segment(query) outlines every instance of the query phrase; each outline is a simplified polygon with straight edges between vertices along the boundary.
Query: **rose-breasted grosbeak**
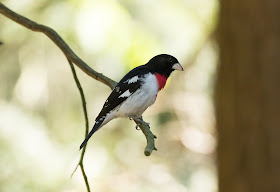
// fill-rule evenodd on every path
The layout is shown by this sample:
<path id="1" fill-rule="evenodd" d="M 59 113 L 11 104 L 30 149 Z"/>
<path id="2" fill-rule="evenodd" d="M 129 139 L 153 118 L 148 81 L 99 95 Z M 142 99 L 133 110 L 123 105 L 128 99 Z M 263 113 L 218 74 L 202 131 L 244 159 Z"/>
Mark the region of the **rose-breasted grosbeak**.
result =
<path id="1" fill-rule="evenodd" d="M 93 134 L 99 129 L 111 120 L 118 117 L 127 117 L 135 119 L 135 118 L 140 119 L 144 111 L 155 102 L 158 92 L 163 89 L 170 74 L 175 70 L 183 71 L 183 68 L 175 57 L 165 54 L 154 56 L 147 64 L 139 66 L 133 69 L 125 75 L 115 87 L 103 106 L 103 107 L 96 119 L 96 121 L 92 129 L 83 142 L 80 147 L 81 150 Z"/>

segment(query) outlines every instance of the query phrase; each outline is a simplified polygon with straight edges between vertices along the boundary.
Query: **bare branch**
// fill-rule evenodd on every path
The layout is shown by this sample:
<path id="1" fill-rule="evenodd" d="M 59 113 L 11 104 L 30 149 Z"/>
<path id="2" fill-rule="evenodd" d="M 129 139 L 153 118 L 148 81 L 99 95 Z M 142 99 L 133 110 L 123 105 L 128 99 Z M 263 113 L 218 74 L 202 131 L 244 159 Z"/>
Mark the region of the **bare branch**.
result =
<path id="1" fill-rule="evenodd" d="M 44 33 L 46 35 L 59 47 L 66 57 L 70 65 L 73 75 L 74 79 L 79 90 L 82 101 L 83 108 L 85 120 L 85 138 L 89 131 L 87 112 L 86 105 L 86 101 L 84 95 L 83 90 L 80 84 L 73 65 L 72 62 L 77 66 L 83 71 L 91 77 L 99 81 L 113 89 L 116 85 L 118 83 L 100 73 L 97 72 L 87 65 L 83 60 L 79 58 L 65 42 L 54 30 L 46 26 L 42 25 L 30 20 L 25 17 L 18 14 L 14 12 L 5 6 L 0 2 L 0 13 L 21 25 L 33 31 L 40 32 Z M 151 155 L 152 151 L 156 150 L 154 143 L 154 138 L 156 138 L 150 130 L 150 126 L 140 121 L 135 120 L 136 124 L 140 127 L 145 136 L 147 141 L 147 145 L 145 149 L 144 154 L 147 156 Z M 77 169 L 79 165 L 80 166 L 82 173 L 86 186 L 88 192 L 90 192 L 90 189 L 87 177 L 84 169 L 83 160 L 86 149 L 86 145 L 82 151 L 78 164 L 72 174 L 71 177 Z M 0 46 L 2 43 L 0 41 Z"/>
<path id="2" fill-rule="evenodd" d="M 90 189 L 87 177 L 86 173 L 85 173 L 83 164 L 80 164 L 81 169 L 82 173 L 83 176 L 85 181 L 86 187 L 88 192 L 90 192 Z"/>
<path id="3" fill-rule="evenodd" d="M 144 153 L 146 156 L 150 156 L 153 150 L 157 150 L 157 148 L 156 148 L 154 143 L 154 139 L 157 138 L 151 131 L 149 126 L 147 122 L 146 124 L 142 119 L 142 121 L 137 119 L 134 119 L 134 120 L 138 127 L 139 126 L 141 130 L 145 136 L 147 141 L 147 145 L 144 151 Z"/>
<path id="4" fill-rule="evenodd" d="M 1 3 L 0 4 L 0 13 L 21 25 L 33 31 L 40 32 L 41 32 L 48 36 L 61 50 L 70 61 L 74 63 L 82 70 L 91 77 L 103 83 L 108 86 L 112 89 L 116 86 L 116 82 L 100 73 L 97 72 L 90 67 L 80 58 L 75 54 L 72 50 L 65 42 L 54 30 L 49 27 L 42 25 L 30 20 L 25 17 L 18 14 L 14 12 Z"/>
<path id="5" fill-rule="evenodd" d="M 81 97 L 84 114 L 85 122 L 85 138 L 88 134 L 89 130 L 88 118 L 86 105 L 86 101 L 83 90 L 76 73 L 75 68 L 71 61 L 68 58 L 69 65 L 70 65 L 73 76 L 78 89 Z M 80 166 L 84 179 L 87 189 L 88 192 L 90 192 L 90 189 L 87 177 L 84 169 L 83 160 L 87 144 L 86 144 L 81 154 L 79 162 L 77 166 L 71 175 L 71 178 L 75 172 L 76 171 L 78 166 Z"/>
<path id="6" fill-rule="evenodd" d="M 68 60 L 68 61 L 73 62 L 77 66 L 83 71 L 91 77 L 103 83 L 108 86 L 112 89 L 116 86 L 117 82 L 107 77 L 102 74 L 97 72 L 87 65 L 83 60 L 79 58 L 65 42 L 54 30 L 46 26 L 42 25 L 30 20 L 25 17 L 18 14 L 14 12 L 8 8 L 0 2 L 0 13 L 16 22 L 21 25 L 25 27 L 34 31 L 41 32 L 48 36 L 61 50 L 65 55 Z M 145 155 L 148 156 L 152 153 L 153 150 L 156 150 L 154 143 L 154 140 L 155 136 L 150 130 L 149 126 L 146 125 L 140 122 L 136 122 L 139 126 L 144 134 L 147 140 L 147 145 L 144 152 Z M 82 160 L 85 152 L 86 147 L 84 147 L 83 152 L 82 150 L 81 158 L 79 164 Z"/>
<path id="7" fill-rule="evenodd" d="M 79 58 L 65 42 L 54 30 L 49 27 L 42 25 L 30 20 L 25 17 L 18 14 L 14 12 L 5 6 L 0 2 L 0 13 L 21 25 L 33 31 L 41 32 L 48 36 L 61 50 L 67 58 L 72 70 L 73 75 L 81 96 L 82 100 L 85 119 L 85 138 L 87 135 L 89 130 L 88 127 L 88 122 L 86 106 L 86 101 L 84 96 L 83 91 L 78 79 L 73 65 L 72 66 L 72 62 L 88 75 L 93 78 L 99 81 L 113 89 L 116 85 L 118 83 L 102 74 L 97 72 L 90 67 L 80 58 Z M 153 150 L 158 150 L 155 148 L 154 141 L 155 135 L 150 131 L 150 127 L 146 124 L 140 121 L 135 120 L 136 124 L 140 127 L 145 136 L 147 141 L 147 145 L 145 149 L 144 153 L 146 156 L 150 156 Z M 76 171 L 77 167 L 80 166 L 85 182 L 88 192 L 90 192 L 90 189 L 86 174 L 83 165 L 83 160 L 86 148 L 86 145 L 82 151 L 79 162 L 72 174 Z"/>

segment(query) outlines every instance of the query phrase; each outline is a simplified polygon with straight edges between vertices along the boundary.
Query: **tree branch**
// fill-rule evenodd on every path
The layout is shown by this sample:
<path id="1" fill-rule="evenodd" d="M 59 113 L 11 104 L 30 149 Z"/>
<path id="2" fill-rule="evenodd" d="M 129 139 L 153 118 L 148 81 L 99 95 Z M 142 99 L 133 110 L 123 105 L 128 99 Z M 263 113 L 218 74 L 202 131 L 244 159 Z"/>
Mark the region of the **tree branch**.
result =
<path id="1" fill-rule="evenodd" d="M 42 25 L 30 20 L 29 19 L 14 12 L 8 8 L 3 4 L 0 1 L 0 13 L 21 25 L 33 31 L 40 32 L 41 32 L 48 36 L 61 50 L 64 54 L 68 60 L 72 62 L 88 75 L 93 78 L 99 81 L 108 86 L 112 89 L 116 86 L 117 82 L 107 77 L 101 73 L 99 73 L 94 70 L 90 67 L 80 58 L 79 58 L 65 42 L 54 30 L 49 27 Z M 149 127 L 141 123 L 138 123 L 147 140 L 147 147 L 146 147 L 144 152 L 146 156 L 149 156 L 152 152 L 152 151 L 156 149 L 154 145 L 154 136 L 150 130 Z"/>
<path id="2" fill-rule="evenodd" d="M 100 73 L 97 72 L 90 67 L 80 58 L 75 54 L 72 50 L 65 42 L 54 30 L 49 27 L 42 25 L 30 20 L 29 19 L 14 12 L 5 6 L 4 4 L 0 3 L 0 13 L 14 21 L 19 24 L 33 31 L 40 32 L 41 32 L 48 36 L 61 50 L 64 54 L 69 60 L 77 65 L 80 69 L 93 78 L 103 83 L 108 86 L 112 89 L 116 86 L 116 82 Z"/>
<path id="3" fill-rule="evenodd" d="M 83 71 L 91 77 L 99 81 L 108 86 L 112 89 L 116 86 L 117 82 L 107 77 L 102 74 L 97 72 L 87 65 L 83 60 L 79 58 L 65 42 L 54 30 L 46 26 L 42 25 L 30 20 L 25 17 L 18 14 L 14 12 L 8 8 L 3 4 L 0 1 L 0 13 L 21 25 L 33 31 L 41 32 L 48 36 L 61 50 L 64 54 L 68 60 L 72 62 L 77 66 Z M 155 137 L 151 131 L 150 132 L 149 126 L 146 125 L 140 122 L 137 122 L 137 123 L 141 129 L 145 136 L 147 141 L 147 145 L 144 152 L 146 156 L 148 156 L 153 152 L 151 151 L 156 150 L 154 143 L 154 139 Z M 84 151 L 82 151 L 82 154 L 84 154 Z"/>
<path id="4" fill-rule="evenodd" d="M 148 124 L 136 119 L 134 119 L 134 120 L 138 127 L 139 126 L 141 130 L 145 136 L 147 141 L 147 145 L 144 151 L 144 153 L 146 156 L 150 156 L 153 150 L 157 150 L 157 148 L 156 148 L 154 143 L 154 139 L 158 138 L 152 133 Z"/>
<path id="5" fill-rule="evenodd" d="M 78 89 L 79 90 L 82 102 L 83 109 L 85 120 L 85 138 L 88 134 L 89 130 L 88 117 L 87 113 L 86 102 L 83 90 L 79 81 L 76 73 L 75 68 L 71 61 L 68 58 L 69 65 L 70 65 L 73 76 Z M 79 162 L 78 163 L 76 167 L 71 175 L 71 178 L 77 169 L 79 165 L 80 166 L 84 179 L 87 189 L 88 192 L 90 192 L 90 189 L 88 181 L 84 168 L 83 164 L 83 160 L 87 144 L 86 144 L 82 151 Z"/>

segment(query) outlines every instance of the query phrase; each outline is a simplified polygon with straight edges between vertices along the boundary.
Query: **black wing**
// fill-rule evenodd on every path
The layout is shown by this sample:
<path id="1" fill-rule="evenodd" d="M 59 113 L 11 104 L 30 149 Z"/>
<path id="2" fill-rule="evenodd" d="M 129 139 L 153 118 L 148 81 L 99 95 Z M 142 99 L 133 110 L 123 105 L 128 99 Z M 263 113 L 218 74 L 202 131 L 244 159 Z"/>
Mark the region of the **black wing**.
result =
<path id="1" fill-rule="evenodd" d="M 132 70 L 125 75 L 116 86 L 111 93 L 107 99 L 101 111 L 97 117 L 96 120 L 97 121 L 108 113 L 127 99 L 129 97 L 120 97 L 120 95 L 121 95 L 128 90 L 132 94 L 140 87 L 142 82 L 141 79 L 145 74 L 149 73 L 149 72 L 148 68 L 144 65 L 137 67 Z M 129 83 L 129 80 L 133 80 L 134 77 L 135 81 L 130 81 Z"/>
<path id="2" fill-rule="evenodd" d="M 94 126 L 83 142 L 80 146 L 80 150 L 81 149 L 85 146 L 87 142 L 94 133 L 95 132 L 99 129 L 102 123 L 105 119 L 107 114 L 112 110 L 123 102 L 140 87 L 142 82 L 141 79 L 145 74 L 149 73 L 148 67 L 147 69 L 145 65 L 144 65 L 133 69 L 123 77 L 113 90 L 111 94 L 110 94 L 97 118 Z M 127 91 L 129 91 L 129 94 L 125 96 L 120 96 L 126 92 Z"/>

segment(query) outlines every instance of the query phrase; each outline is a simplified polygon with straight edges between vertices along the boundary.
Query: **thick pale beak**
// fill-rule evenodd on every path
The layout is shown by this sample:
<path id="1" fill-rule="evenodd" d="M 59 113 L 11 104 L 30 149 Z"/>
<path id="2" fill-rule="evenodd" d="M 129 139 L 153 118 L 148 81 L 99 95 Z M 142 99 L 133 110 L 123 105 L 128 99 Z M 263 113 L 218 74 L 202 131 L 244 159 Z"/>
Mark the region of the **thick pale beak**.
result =
<path id="1" fill-rule="evenodd" d="M 172 67 L 172 69 L 181 71 L 185 71 L 184 70 L 180 63 L 175 63 Z"/>

